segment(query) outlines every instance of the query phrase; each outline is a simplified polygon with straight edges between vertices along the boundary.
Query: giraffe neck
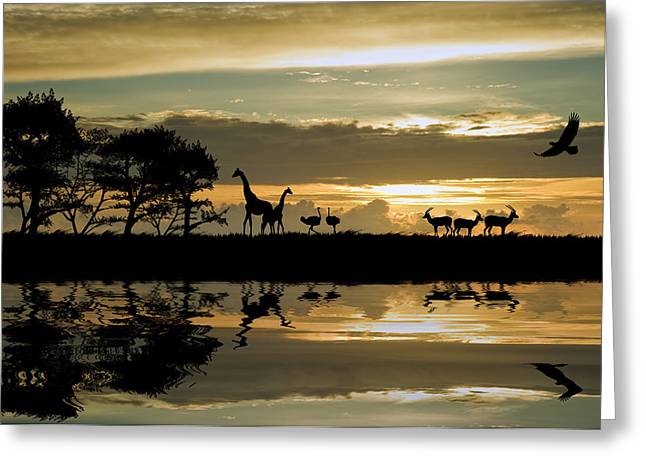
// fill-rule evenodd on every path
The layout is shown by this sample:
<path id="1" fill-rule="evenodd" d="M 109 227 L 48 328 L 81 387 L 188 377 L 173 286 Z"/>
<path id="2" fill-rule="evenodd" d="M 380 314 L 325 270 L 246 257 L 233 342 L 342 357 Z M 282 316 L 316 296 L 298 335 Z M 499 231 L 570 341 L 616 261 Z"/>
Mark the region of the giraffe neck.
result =
<path id="1" fill-rule="evenodd" d="M 254 201 L 257 199 L 256 195 L 253 193 L 250 187 L 249 182 L 246 176 L 246 175 L 242 174 L 240 175 L 243 185 L 243 193 L 245 198 L 247 202 Z"/>
<path id="2" fill-rule="evenodd" d="M 287 196 L 287 191 L 283 191 L 278 204 L 275 209 L 282 212 L 285 202 L 286 194 Z"/>

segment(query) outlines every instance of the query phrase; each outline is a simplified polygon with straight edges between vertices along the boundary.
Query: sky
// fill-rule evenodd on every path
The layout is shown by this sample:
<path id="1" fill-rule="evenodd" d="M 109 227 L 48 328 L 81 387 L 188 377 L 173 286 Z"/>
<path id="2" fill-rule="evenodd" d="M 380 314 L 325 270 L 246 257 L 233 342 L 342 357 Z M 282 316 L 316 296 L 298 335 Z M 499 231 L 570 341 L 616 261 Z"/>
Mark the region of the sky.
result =
<path id="1" fill-rule="evenodd" d="M 298 218 L 329 207 L 343 219 L 339 228 L 369 231 L 427 231 L 431 228 L 420 216 L 431 205 L 436 213 L 470 218 L 473 209 L 496 214 L 512 203 L 521 217 L 512 225 L 516 230 L 534 233 L 601 234 L 604 101 L 604 2 L 390 3 L 260 4 L 154 4 L 4 5 L 4 100 L 53 88 L 85 126 L 100 126 L 115 130 L 161 124 L 208 146 L 221 165 L 220 182 L 207 196 L 219 207 L 230 207 L 228 227 L 210 227 L 207 231 L 240 231 L 243 215 L 241 184 L 230 177 L 237 166 L 245 171 L 257 195 L 275 203 L 286 185 L 293 189 L 285 213 L 287 229 L 303 230 Z M 572 111 L 580 113 L 579 155 L 540 160 L 532 155 L 557 138 Z M 6 214 L 5 228 L 10 228 L 16 216 Z"/>

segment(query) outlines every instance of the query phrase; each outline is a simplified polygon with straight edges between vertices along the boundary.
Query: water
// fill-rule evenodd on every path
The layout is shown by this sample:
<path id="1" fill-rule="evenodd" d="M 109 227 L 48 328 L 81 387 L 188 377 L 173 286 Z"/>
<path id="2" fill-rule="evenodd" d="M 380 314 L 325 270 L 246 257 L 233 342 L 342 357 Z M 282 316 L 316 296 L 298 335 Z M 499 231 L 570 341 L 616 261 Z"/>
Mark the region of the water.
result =
<path id="1" fill-rule="evenodd" d="M 3 285 L 3 357 L 2 422 L 34 422 L 154 424 L 404 426 L 495 427 L 599 427 L 601 283 L 455 283 L 363 285 L 191 282 L 104 283 L 91 281 L 59 284 L 37 283 Z M 567 363 L 562 372 L 583 391 L 556 383 L 529 363 Z M 573 396 L 567 401 L 558 401 L 568 388 Z"/>

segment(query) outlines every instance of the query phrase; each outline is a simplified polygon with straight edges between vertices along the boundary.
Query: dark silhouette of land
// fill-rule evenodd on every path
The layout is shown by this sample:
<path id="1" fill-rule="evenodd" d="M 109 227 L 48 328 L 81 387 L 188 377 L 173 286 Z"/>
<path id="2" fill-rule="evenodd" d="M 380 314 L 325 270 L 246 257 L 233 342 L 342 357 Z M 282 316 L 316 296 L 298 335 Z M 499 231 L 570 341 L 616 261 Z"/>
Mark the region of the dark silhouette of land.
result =
<path id="1" fill-rule="evenodd" d="M 463 280 L 531 281 L 536 280 L 602 280 L 602 237 L 520 235 L 460 237 L 436 237 L 425 235 L 339 233 L 313 236 L 299 233 L 251 237 L 239 235 L 208 236 L 203 235 L 159 237 L 151 235 L 134 235 L 127 237 L 111 234 L 80 236 L 62 233 L 44 233 L 33 236 L 10 232 L 3 235 L 3 278 L 5 282 L 48 280 L 96 279 L 115 280 L 141 279 L 240 280 L 325 281 L 351 282 Z"/>
<path id="2" fill-rule="evenodd" d="M 578 147 L 571 145 L 578 132 L 580 120 L 579 114 L 573 113 L 569 116 L 568 122 L 559 139 L 557 142 L 549 142 L 551 147 L 547 150 L 539 154 L 539 153 L 534 152 L 535 156 L 546 157 L 552 157 L 557 156 L 566 151 L 570 155 L 574 155 L 578 153 Z"/>
<path id="3" fill-rule="evenodd" d="M 555 384 L 566 387 L 566 391 L 559 396 L 559 400 L 563 402 L 568 401 L 573 396 L 583 391 L 581 387 L 565 375 L 561 368 L 567 366 L 567 364 L 532 363 L 530 364 L 536 368 L 536 369 L 548 377 L 555 380 Z"/>

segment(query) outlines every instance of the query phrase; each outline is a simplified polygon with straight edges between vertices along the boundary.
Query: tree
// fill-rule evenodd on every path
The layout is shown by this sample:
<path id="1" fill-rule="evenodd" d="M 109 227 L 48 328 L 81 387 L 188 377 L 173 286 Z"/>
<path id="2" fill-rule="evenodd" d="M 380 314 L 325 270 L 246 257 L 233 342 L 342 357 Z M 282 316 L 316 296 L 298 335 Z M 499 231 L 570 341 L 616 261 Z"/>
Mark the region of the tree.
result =
<path id="1" fill-rule="evenodd" d="M 223 225 L 227 224 L 225 216 L 228 209 L 220 211 L 215 210 L 210 200 L 203 198 L 194 198 L 200 192 L 212 189 L 218 179 L 219 168 L 216 160 L 199 141 L 195 143 L 189 143 L 184 139 L 177 137 L 172 150 L 160 157 L 159 162 L 158 176 L 164 181 L 164 193 L 156 203 L 147 207 L 143 219 L 150 223 L 155 229 L 158 235 L 164 235 L 179 232 L 186 236 L 203 224 L 214 222 Z"/>
<path id="2" fill-rule="evenodd" d="M 205 198 L 195 200 L 193 196 L 200 192 L 212 189 L 219 177 L 217 161 L 199 141 L 190 144 L 182 140 L 174 157 L 174 162 L 171 166 L 174 174 L 173 183 L 178 205 L 181 209 L 182 219 L 182 225 L 181 229 L 184 236 L 188 236 L 190 232 L 205 223 L 215 222 L 225 226 L 226 222 L 224 216 L 228 209 L 219 212 L 214 209 L 211 201 Z"/>
<path id="3" fill-rule="evenodd" d="M 49 226 L 53 215 L 64 210 L 60 205 L 61 198 L 59 192 L 66 182 L 66 171 L 73 159 L 83 149 L 83 141 L 76 126 L 77 118 L 68 110 L 63 107 L 63 99 L 57 99 L 53 90 L 48 93 L 34 94 L 30 92 L 25 96 L 10 100 L 3 105 L 3 153 L 5 168 L 5 206 L 19 208 L 22 220 L 20 229 L 22 233 L 36 234 L 40 226 Z"/>
<path id="4" fill-rule="evenodd" d="M 98 155 L 103 147 L 110 141 L 110 136 L 106 130 L 92 129 L 80 131 L 84 142 L 84 149 L 74 156 L 72 163 L 67 170 L 66 184 L 64 184 L 60 192 L 61 201 L 60 205 L 64 208 L 62 215 L 70 223 L 73 233 L 82 235 L 87 234 L 99 227 L 110 224 L 113 219 L 101 215 L 111 208 L 108 204 L 108 189 L 96 175 L 102 171 L 102 163 Z"/>
<path id="5" fill-rule="evenodd" d="M 124 235 L 130 235 L 135 224 L 144 218 L 152 211 L 155 205 L 165 200 L 170 192 L 172 176 L 166 164 L 175 150 L 179 139 L 172 130 L 168 130 L 159 125 L 151 129 L 142 129 L 126 130 L 111 139 L 101 150 L 102 160 L 99 168 L 95 170 L 95 180 L 110 190 L 109 200 L 113 202 L 111 209 L 125 209 L 125 216 L 114 216 L 111 222 L 125 222 Z"/>

